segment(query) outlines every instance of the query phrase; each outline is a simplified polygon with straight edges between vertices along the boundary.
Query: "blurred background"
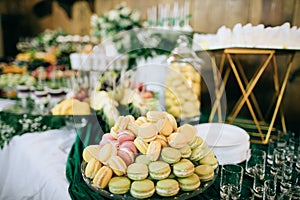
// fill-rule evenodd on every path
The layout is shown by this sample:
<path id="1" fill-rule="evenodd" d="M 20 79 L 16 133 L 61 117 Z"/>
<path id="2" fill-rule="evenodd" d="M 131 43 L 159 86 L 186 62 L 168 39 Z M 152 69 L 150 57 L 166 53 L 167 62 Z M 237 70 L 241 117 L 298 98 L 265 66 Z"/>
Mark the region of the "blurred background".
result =
<path id="1" fill-rule="evenodd" d="M 113 8 L 124 0 L 21 0 L 0 0 L 0 57 L 5 58 L 15 56 L 18 52 L 16 45 L 20 38 L 33 37 L 47 29 L 55 29 L 60 28 L 69 34 L 90 35 L 90 19 L 93 13 L 102 14 Z M 189 21 L 195 32 L 206 33 L 215 33 L 223 25 L 232 28 L 235 24 L 240 23 L 244 25 L 251 22 L 253 25 L 262 24 L 266 26 L 278 26 L 288 21 L 292 26 L 300 26 L 300 0 L 195 0 L 191 0 L 190 11 L 192 15 Z M 288 84 L 283 102 L 283 106 L 286 118 L 287 128 L 298 133 L 300 130 L 299 122 L 300 114 L 300 106 L 298 106 L 300 99 L 300 60 L 299 53 L 296 53 L 290 78 Z M 266 97 L 271 96 L 270 89 L 272 86 L 272 71 L 265 71 L 263 80 L 257 86 L 255 91 L 256 95 L 262 102 L 261 108 L 269 103 Z M 147 8 L 160 3 L 169 3 L 173 0 L 127 0 L 127 5 L 142 12 L 141 19 L 146 20 Z M 236 83 L 231 77 L 228 86 L 231 90 L 227 90 L 228 106 L 230 108 L 233 101 L 241 95 Z M 286 56 L 279 56 L 278 64 L 279 68 L 279 74 L 282 75 L 286 66 Z M 207 96 L 203 94 L 202 107 L 209 109 L 211 105 Z M 256 59 L 244 61 L 248 66 L 255 65 Z M 207 93 L 204 84 L 202 92 Z M 242 112 L 247 113 L 247 109 Z"/>

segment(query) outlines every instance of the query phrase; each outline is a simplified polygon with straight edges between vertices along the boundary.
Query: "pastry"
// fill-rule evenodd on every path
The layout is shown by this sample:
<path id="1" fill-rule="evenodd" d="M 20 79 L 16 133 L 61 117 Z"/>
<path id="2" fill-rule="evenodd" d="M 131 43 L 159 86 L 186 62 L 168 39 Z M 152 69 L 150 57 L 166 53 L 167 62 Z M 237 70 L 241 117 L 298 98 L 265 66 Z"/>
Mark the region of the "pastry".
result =
<path id="1" fill-rule="evenodd" d="M 146 164 L 140 163 L 132 163 L 132 164 L 128 166 L 127 171 L 127 176 L 132 180 L 142 180 L 147 178 L 148 174 L 148 166 Z"/>
<path id="2" fill-rule="evenodd" d="M 119 156 L 126 164 L 128 166 L 134 162 L 134 158 L 135 156 L 133 152 L 128 149 L 124 148 L 120 149 L 117 152 L 117 156 Z"/>
<path id="3" fill-rule="evenodd" d="M 157 122 L 162 119 L 166 118 L 166 116 L 165 112 L 157 111 L 148 111 L 146 115 L 146 116 L 149 121 L 154 123 Z"/>
<path id="4" fill-rule="evenodd" d="M 134 141 L 134 143 L 136 147 L 139 151 L 140 153 L 145 154 L 147 153 L 148 145 L 149 147 L 148 143 L 143 140 L 143 138 L 137 137 Z"/>
<path id="5" fill-rule="evenodd" d="M 190 160 L 186 159 L 183 159 L 173 165 L 173 173 L 178 177 L 187 177 L 193 174 L 194 173 L 194 169 L 195 169 L 194 165 Z"/>
<path id="6" fill-rule="evenodd" d="M 161 134 L 167 137 L 168 136 L 173 132 L 173 128 L 171 123 L 167 117 L 162 118 L 164 119 L 159 119 L 156 123 L 160 134 Z"/>
<path id="7" fill-rule="evenodd" d="M 167 138 L 163 135 L 157 135 L 155 139 L 155 141 L 157 141 L 161 143 L 161 147 L 165 147 L 168 146 L 168 142 Z"/>
<path id="8" fill-rule="evenodd" d="M 128 192 L 130 188 L 131 182 L 127 177 L 123 176 L 121 177 L 114 177 L 110 180 L 108 184 L 109 190 L 111 193 L 116 194 L 124 194 Z"/>
<path id="9" fill-rule="evenodd" d="M 104 189 L 108 184 L 112 177 L 113 173 L 112 169 L 107 166 L 102 166 L 98 171 L 95 176 L 93 180 L 93 185 L 94 185 L 99 188 Z"/>
<path id="10" fill-rule="evenodd" d="M 188 145 L 185 146 L 179 149 L 180 153 L 181 153 L 181 157 L 184 158 L 189 158 L 192 152 L 191 149 L 192 148 Z"/>
<path id="11" fill-rule="evenodd" d="M 209 156 L 206 156 L 199 161 L 199 164 L 202 165 L 209 165 L 213 167 L 213 169 L 216 169 L 218 166 L 218 160 L 213 156 L 207 155 Z"/>
<path id="12" fill-rule="evenodd" d="M 123 130 L 119 132 L 117 139 L 119 143 L 120 144 L 121 144 L 126 141 L 133 141 L 135 138 L 135 136 L 131 131 L 127 130 Z"/>
<path id="13" fill-rule="evenodd" d="M 161 152 L 161 156 L 162 160 L 170 164 L 172 164 L 178 162 L 181 158 L 181 154 L 179 150 L 171 147 L 164 147 Z"/>
<path id="14" fill-rule="evenodd" d="M 133 181 L 131 185 L 130 192 L 130 194 L 134 197 L 139 199 L 143 199 L 151 197 L 155 192 L 155 189 L 153 181 L 146 179 L 145 180 Z"/>
<path id="15" fill-rule="evenodd" d="M 189 144 L 192 150 L 193 149 L 194 149 L 199 146 L 203 143 L 203 139 L 201 137 L 197 136 L 196 135 L 190 143 L 189 141 Z"/>
<path id="16" fill-rule="evenodd" d="M 127 165 L 126 164 L 121 157 L 120 157 L 116 155 L 117 156 L 112 156 L 109 160 L 108 165 L 113 171 L 117 176 L 121 176 L 125 174 L 127 169 Z"/>
<path id="17" fill-rule="evenodd" d="M 195 169 L 195 175 L 196 173 L 199 177 L 201 182 L 202 181 L 209 181 L 213 179 L 214 177 L 214 168 L 212 166 L 208 165 L 198 165 Z"/>
<path id="18" fill-rule="evenodd" d="M 176 132 L 177 130 L 177 122 L 173 115 L 172 115 L 168 113 L 166 113 L 167 117 L 171 124 L 173 129 L 173 132 Z"/>
<path id="19" fill-rule="evenodd" d="M 98 171 L 102 166 L 102 165 L 99 161 L 94 158 L 92 158 L 88 163 L 86 166 L 85 170 L 85 174 L 87 178 L 88 177 L 92 179 L 93 179 Z"/>
<path id="20" fill-rule="evenodd" d="M 96 157 L 96 158 L 104 164 L 108 164 L 107 163 L 111 157 L 117 155 L 117 147 L 110 143 L 105 144 L 102 148 L 101 146 L 100 150 L 97 152 Z"/>
<path id="21" fill-rule="evenodd" d="M 160 156 L 161 148 L 161 143 L 157 141 L 151 141 L 148 147 L 146 154 L 149 159 L 149 160 L 154 161 L 158 160 L 159 156 Z"/>
<path id="22" fill-rule="evenodd" d="M 137 149 L 133 141 L 126 141 L 122 143 L 119 147 L 119 149 L 126 149 L 130 151 L 135 155 L 137 154 Z"/>
<path id="23" fill-rule="evenodd" d="M 179 132 L 175 132 L 171 134 L 168 138 L 168 142 L 171 147 L 176 148 L 181 148 L 185 146 L 186 145 L 187 145 L 186 139 L 184 134 L 183 134 Z"/>
<path id="24" fill-rule="evenodd" d="M 183 125 L 178 128 L 178 132 L 179 132 L 185 135 L 185 136 L 187 143 L 191 142 L 194 138 L 196 134 L 197 130 L 195 127 L 189 124 L 185 124 Z"/>
<path id="25" fill-rule="evenodd" d="M 192 175 L 184 178 L 178 178 L 179 186 L 180 186 L 181 190 L 186 191 L 192 191 L 197 189 L 200 185 L 200 180 L 198 176 L 194 173 Z"/>
<path id="26" fill-rule="evenodd" d="M 201 145 L 192 150 L 192 155 L 191 153 L 190 160 L 193 161 L 198 161 L 206 156 L 209 150 L 206 142 L 204 140 Z"/>
<path id="27" fill-rule="evenodd" d="M 86 147 L 85 147 L 82 154 L 83 158 L 83 159 L 85 162 L 89 162 L 92 158 L 97 158 L 97 156 L 96 156 L 98 152 L 100 149 L 99 145 L 90 145 Z"/>
<path id="28" fill-rule="evenodd" d="M 156 180 L 161 180 L 166 178 L 170 175 L 171 171 L 169 164 L 163 161 L 156 161 L 149 164 L 149 171 L 150 177 Z"/>
<path id="29" fill-rule="evenodd" d="M 135 163 L 142 163 L 147 165 L 148 166 L 151 162 L 149 158 L 145 155 L 142 154 L 142 155 L 137 156 L 135 159 Z"/>
<path id="30" fill-rule="evenodd" d="M 140 126 L 138 130 L 138 136 L 142 138 L 145 142 L 149 142 L 155 139 L 157 134 L 158 134 L 158 129 L 156 125 L 152 123 L 148 122 L 149 123 L 145 123 Z"/>
<path id="31" fill-rule="evenodd" d="M 167 197 L 174 196 L 179 192 L 180 188 L 179 189 L 179 184 L 176 180 L 172 179 L 163 179 L 165 180 L 161 180 L 156 183 L 156 193 L 161 196 Z"/>

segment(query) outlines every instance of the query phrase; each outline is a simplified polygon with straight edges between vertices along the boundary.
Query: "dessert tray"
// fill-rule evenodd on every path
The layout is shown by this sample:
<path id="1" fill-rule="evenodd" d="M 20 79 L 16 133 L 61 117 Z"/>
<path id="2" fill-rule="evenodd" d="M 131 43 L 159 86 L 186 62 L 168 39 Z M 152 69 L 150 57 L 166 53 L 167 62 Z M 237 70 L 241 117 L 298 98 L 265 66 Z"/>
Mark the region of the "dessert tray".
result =
<path id="1" fill-rule="evenodd" d="M 180 190 L 178 194 L 176 196 L 168 197 L 162 197 L 155 193 L 154 195 L 146 199 L 160 199 L 169 200 L 178 199 L 182 200 L 189 199 L 198 195 L 202 193 L 206 190 L 213 184 L 217 177 L 219 171 L 219 167 L 217 167 L 214 171 L 214 178 L 210 181 L 205 182 L 201 182 L 200 187 L 193 191 L 187 192 L 182 191 Z M 97 187 L 94 186 L 91 179 L 85 176 L 84 172 L 87 164 L 87 162 L 82 162 L 81 167 L 81 172 L 83 179 L 88 186 L 94 191 L 107 198 L 117 200 L 135 200 L 137 199 L 132 196 L 131 196 L 129 192 L 125 194 L 121 195 L 117 194 L 112 194 L 107 188 L 105 189 L 101 189 Z"/>

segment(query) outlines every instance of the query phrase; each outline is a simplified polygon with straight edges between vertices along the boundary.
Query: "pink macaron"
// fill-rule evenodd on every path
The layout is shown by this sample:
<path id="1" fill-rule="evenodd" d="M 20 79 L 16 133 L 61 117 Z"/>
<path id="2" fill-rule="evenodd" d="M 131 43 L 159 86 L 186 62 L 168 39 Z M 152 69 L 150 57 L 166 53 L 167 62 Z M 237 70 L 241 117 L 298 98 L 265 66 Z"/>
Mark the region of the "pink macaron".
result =
<path id="1" fill-rule="evenodd" d="M 117 151 L 117 155 L 121 158 L 122 158 L 122 159 L 126 164 L 128 166 L 134 162 L 134 156 L 133 151 L 132 153 L 129 149 L 125 148 L 122 148 Z"/>
<path id="2" fill-rule="evenodd" d="M 126 141 L 133 141 L 135 139 L 135 135 L 130 131 L 128 130 L 124 130 L 120 132 L 119 133 L 118 137 L 117 139 L 120 144 L 121 144 Z"/>
<path id="3" fill-rule="evenodd" d="M 99 143 L 100 147 L 104 146 L 105 144 L 110 143 L 117 147 L 119 146 L 119 144 L 118 140 L 113 137 L 112 136 L 110 133 L 107 133 L 103 135 L 101 141 Z"/>
<path id="4" fill-rule="evenodd" d="M 127 141 L 123 142 L 122 144 L 120 144 L 119 148 L 122 149 L 126 149 L 130 150 L 135 156 L 137 153 L 137 149 L 134 143 L 132 142 L 134 141 Z"/>

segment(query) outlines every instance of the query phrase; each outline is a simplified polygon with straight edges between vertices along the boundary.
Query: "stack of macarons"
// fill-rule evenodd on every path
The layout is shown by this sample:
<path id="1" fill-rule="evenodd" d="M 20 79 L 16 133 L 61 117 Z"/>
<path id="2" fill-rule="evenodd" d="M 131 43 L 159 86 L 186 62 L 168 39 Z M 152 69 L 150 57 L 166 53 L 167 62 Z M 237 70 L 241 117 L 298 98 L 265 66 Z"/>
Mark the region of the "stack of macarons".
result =
<path id="1" fill-rule="evenodd" d="M 84 172 L 85 176 L 91 179 L 94 186 L 103 189 L 107 189 L 114 194 L 121 194 L 130 193 L 133 197 L 141 199 L 150 197 L 156 193 L 157 194 L 164 197 L 177 195 L 179 191 L 193 191 L 200 187 L 201 182 L 213 180 L 214 176 L 214 169 L 218 166 L 218 162 L 215 157 L 214 153 L 208 149 L 206 142 L 200 137 L 196 135 L 196 128 L 188 123 L 178 127 L 174 117 L 167 112 L 149 111 L 146 116 L 140 117 L 136 119 L 131 116 L 120 116 L 110 132 L 103 135 L 99 145 L 90 145 L 85 148 L 83 152 L 83 159 L 87 164 Z"/>

